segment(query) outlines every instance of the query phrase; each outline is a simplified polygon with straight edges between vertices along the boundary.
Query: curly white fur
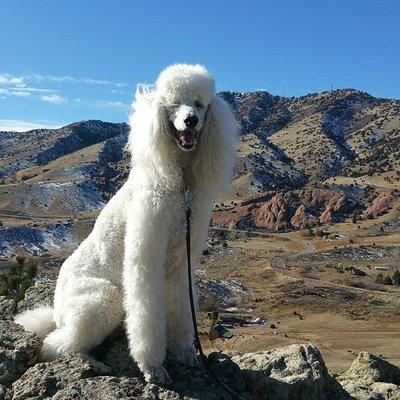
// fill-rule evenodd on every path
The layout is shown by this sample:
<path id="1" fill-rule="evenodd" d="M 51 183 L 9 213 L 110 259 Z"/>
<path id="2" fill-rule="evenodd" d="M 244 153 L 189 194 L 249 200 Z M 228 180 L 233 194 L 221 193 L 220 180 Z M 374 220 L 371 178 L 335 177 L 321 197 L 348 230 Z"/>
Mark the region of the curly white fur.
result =
<path id="1" fill-rule="evenodd" d="M 91 233 L 62 265 L 57 283 L 53 310 L 45 307 L 25 312 L 16 317 L 16 322 L 44 337 L 42 357 L 48 360 L 69 352 L 84 352 L 101 342 L 124 318 L 131 353 L 148 381 L 167 383 L 170 377 L 162 365 L 167 352 L 179 360 L 191 364 L 195 363 L 186 266 L 185 235 L 185 212 L 183 168 L 186 168 L 187 183 L 196 196 L 192 206 L 192 245 L 193 265 L 205 242 L 213 199 L 227 188 L 231 177 L 235 141 L 238 125 L 228 105 L 214 94 L 214 81 L 203 66 L 178 64 L 163 70 L 153 88 L 145 87 L 137 91 L 130 122 L 131 130 L 127 146 L 132 156 L 132 167 L 128 180 L 101 212 Z M 188 130 L 188 142 L 198 141 L 190 151 L 184 151 L 185 137 L 180 137 L 190 116 L 195 116 L 196 126 Z"/>

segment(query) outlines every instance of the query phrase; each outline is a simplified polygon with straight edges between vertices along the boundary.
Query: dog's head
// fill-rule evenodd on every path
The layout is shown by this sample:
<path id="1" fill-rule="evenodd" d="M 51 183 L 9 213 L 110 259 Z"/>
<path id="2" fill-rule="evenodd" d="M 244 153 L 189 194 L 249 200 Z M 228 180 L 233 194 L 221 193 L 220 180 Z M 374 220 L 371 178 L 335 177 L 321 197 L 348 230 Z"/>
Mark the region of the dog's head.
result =
<path id="1" fill-rule="evenodd" d="M 215 88 L 214 80 L 203 66 L 198 65 L 176 64 L 165 69 L 160 75 L 156 84 L 156 90 L 167 117 L 170 130 L 180 149 L 184 151 L 190 151 L 194 149 L 205 122 L 206 115 L 211 101 L 213 97 Z"/>

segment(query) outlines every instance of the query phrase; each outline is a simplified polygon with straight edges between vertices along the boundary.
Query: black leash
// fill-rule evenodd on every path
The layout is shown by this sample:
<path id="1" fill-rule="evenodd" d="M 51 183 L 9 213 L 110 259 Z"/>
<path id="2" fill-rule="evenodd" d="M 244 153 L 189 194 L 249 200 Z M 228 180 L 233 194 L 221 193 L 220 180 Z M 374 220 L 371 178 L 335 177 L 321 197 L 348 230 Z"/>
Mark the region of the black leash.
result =
<path id="1" fill-rule="evenodd" d="M 219 385 L 235 399 L 242 400 L 240 396 L 233 390 L 227 385 L 219 379 L 217 375 L 212 370 L 208 362 L 208 359 L 203 352 L 199 337 L 196 318 L 196 314 L 194 300 L 192 283 L 191 260 L 191 243 L 190 232 L 191 210 L 190 203 L 192 199 L 188 197 L 192 194 L 188 191 L 186 194 L 186 238 L 187 258 L 188 272 L 189 294 L 193 327 L 194 330 L 195 342 L 197 349 L 199 352 L 200 356 L 204 369 L 208 371 L 209 373 Z"/>

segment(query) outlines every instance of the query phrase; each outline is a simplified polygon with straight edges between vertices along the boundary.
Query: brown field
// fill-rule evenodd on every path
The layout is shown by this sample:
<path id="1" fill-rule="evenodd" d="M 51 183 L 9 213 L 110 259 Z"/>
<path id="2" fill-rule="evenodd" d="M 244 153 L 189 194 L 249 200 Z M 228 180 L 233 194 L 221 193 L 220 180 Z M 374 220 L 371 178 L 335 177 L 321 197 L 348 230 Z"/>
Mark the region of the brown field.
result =
<path id="1" fill-rule="evenodd" d="M 303 342 L 313 342 L 319 347 L 330 370 L 337 372 L 347 369 L 359 351 L 367 351 L 383 357 L 400 367 L 400 287 L 374 283 L 379 272 L 390 276 L 396 268 L 400 268 L 400 236 L 397 228 L 383 234 L 379 228 L 385 223 L 396 220 L 396 212 L 394 211 L 377 219 L 364 221 L 354 224 L 350 221 L 328 227 L 327 231 L 341 235 L 340 239 L 327 239 L 307 236 L 307 231 L 268 234 L 263 237 L 250 237 L 227 241 L 227 247 L 221 247 L 222 239 L 202 261 L 200 268 L 203 274 L 209 278 L 240 282 L 250 289 L 250 294 L 239 299 L 234 305 L 243 314 L 259 316 L 267 320 L 265 325 L 253 325 L 233 328 L 234 338 L 227 341 L 218 340 L 212 344 L 207 338 L 208 320 L 203 313 L 200 329 L 203 334 L 203 342 L 208 352 L 214 348 L 244 352 L 257 351 Z M 366 276 L 358 276 L 351 272 L 351 267 L 364 272 Z M 271 330 L 271 323 L 276 327 Z M 351 237 L 354 243 L 348 242 Z"/>

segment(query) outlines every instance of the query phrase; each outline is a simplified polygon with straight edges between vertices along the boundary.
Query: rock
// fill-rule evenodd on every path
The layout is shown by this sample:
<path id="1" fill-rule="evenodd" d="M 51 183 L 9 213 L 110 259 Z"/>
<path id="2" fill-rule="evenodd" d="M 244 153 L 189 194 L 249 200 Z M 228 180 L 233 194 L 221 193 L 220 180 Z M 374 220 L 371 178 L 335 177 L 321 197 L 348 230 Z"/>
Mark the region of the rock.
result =
<path id="1" fill-rule="evenodd" d="M 279 193 L 261 206 L 258 211 L 255 218 L 255 223 L 258 228 L 263 228 L 273 230 L 277 230 L 282 229 L 286 227 L 288 223 L 288 212 L 286 203 L 284 197 L 283 193 Z"/>
<path id="2" fill-rule="evenodd" d="M 304 229 L 315 226 L 317 222 L 316 218 L 310 217 L 307 213 L 306 207 L 302 204 L 297 208 L 297 209 L 293 217 L 291 218 L 290 222 L 293 227 L 300 229 Z"/>
<path id="3" fill-rule="evenodd" d="M 329 400 L 351 399 L 338 383 L 330 376 L 320 353 L 313 344 L 307 345 L 294 345 L 269 351 L 239 355 L 232 357 L 232 361 L 236 363 L 241 369 L 249 390 L 253 398 L 260 399 L 268 398 L 270 400 Z"/>
<path id="4" fill-rule="evenodd" d="M 393 207 L 397 199 L 396 196 L 389 192 L 385 192 L 379 194 L 373 201 L 369 207 L 362 213 L 361 217 L 365 219 L 374 218 L 386 213 Z"/>
<path id="5" fill-rule="evenodd" d="M 367 383 L 380 382 L 393 383 L 400 386 L 400 368 L 399 368 L 376 356 L 367 352 L 361 352 L 353 362 L 350 368 L 341 376 L 351 380 L 361 380 Z"/>
<path id="6" fill-rule="evenodd" d="M 285 192 L 275 191 L 264 192 L 245 199 L 233 206 L 222 208 L 216 207 L 212 214 L 212 226 L 227 229 L 259 229 L 276 230 L 288 228 L 302 229 L 322 224 L 343 221 L 348 214 L 360 208 L 360 204 L 342 191 L 334 190 L 311 188 L 300 190 L 294 190 Z"/>
<path id="7" fill-rule="evenodd" d="M 144 389 L 146 385 L 139 378 L 128 378 L 126 377 L 120 378 L 108 376 L 102 376 L 104 377 L 99 377 L 84 379 L 70 383 L 55 394 L 52 398 L 54 400 L 61 400 L 78 399 L 82 400 L 105 399 L 128 399 L 143 398 Z"/>
<path id="8" fill-rule="evenodd" d="M 7 320 L 12 320 L 14 316 L 16 309 L 16 304 L 15 300 L 11 299 L 8 298 L 4 296 L 0 296 L 0 319 Z"/>
<path id="9" fill-rule="evenodd" d="M 198 278 L 196 281 L 196 285 L 198 292 L 200 307 L 203 310 L 212 310 L 245 304 L 250 299 L 251 291 L 241 283 L 233 281 L 215 280 L 202 278 Z"/>
<path id="10" fill-rule="evenodd" d="M 321 225 L 322 224 L 326 224 L 332 222 L 334 219 L 333 212 L 330 208 L 326 208 L 319 217 L 318 219 Z"/>
<path id="11" fill-rule="evenodd" d="M 96 376 L 97 368 L 86 359 L 79 357 L 70 357 L 72 358 L 60 359 L 51 362 L 39 363 L 27 370 L 21 378 L 12 385 L 13 391 L 13 400 L 32 399 L 30 398 L 43 399 L 54 396 L 59 391 L 68 385 L 82 379 Z"/>
<path id="12" fill-rule="evenodd" d="M 175 400 L 184 399 L 189 400 L 193 399 L 216 400 L 222 399 L 221 393 L 208 386 L 199 387 L 202 391 L 199 390 L 194 392 L 184 388 L 170 389 L 152 384 L 147 384 L 138 378 L 126 377 L 94 377 L 96 378 L 83 379 L 70 384 L 58 392 L 52 399 L 55 400 L 67 400 L 78 399 L 82 400 L 105 399 L 109 400 L 130 399 L 157 400 L 155 399 Z"/>
<path id="13" fill-rule="evenodd" d="M 117 329 L 98 346 L 91 351 L 91 356 L 110 367 L 113 375 L 118 376 L 139 376 L 140 372 L 135 361 L 132 358 L 129 351 L 128 342 L 123 325 Z"/>
<path id="14" fill-rule="evenodd" d="M 7 400 L 11 398 L 9 391 L 4 387 L 5 386 L 0 385 L 0 400 Z"/>
<path id="15" fill-rule="evenodd" d="M 210 366 L 216 376 L 223 382 L 228 383 L 231 388 L 235 391 L 239 393 L 245 391 L 246 387 L 246 383 L 240 369 L 238 365 L 231 360 L 231 358 L 226 355 L 220 353 L 214 352 L 209 355 L 208 360 Z"/>
<path id="16" fill-rule="evenodd" d="M 23 300 L 19 302 L 17 308 L 19 312 L 36 307 L 36 306 L 45 304 L 52 305 L 54 297 L 54 293 L 56 282 L 54 281 L 36 281 L 34 285 L 29 288 L 26 292 Z"/>
<path id="17" fill-rule="evenodd" d="M 31 366 L 36 362 L 42 343 L 38 336 L 35 334 L 30 332 L 26 332 L 21 326 L 9 321 L 0 321 L 0 383 L 7 386 L 16 380 Z"/>
<path id="18" fill-rule="evenodd" d="M 230 398 L 226 391 L 216 383 L 213 377 L 200 368 L 186 368 L 167 359 L 166 366 L 174 382 L 167 388 L 145 383 L 135 363 L 130 356 L 125 332 L 122 326 L 116 330 L 100 345 L 91 352 L 92 359 L 86 356 L 76 356 L 34 365 L 42 343 L 35 334 L 26 332 L 18 325 L 4 319 L 0 324 L 0 400 L 45 399 L 126 399 L 131 398 L 152 399 L 213 399 Z M 222 382 L 226 383 L 244 399 L 295 400 L 379 400 L 400 399 L 400 369 L 381 359 L 368 353 L 360 353 L 348 371 L 340 375 L 336 380 L 330 376 L 320 353 L 313 344 L 291 346 L 264 352 L 235 355 L 231 358 L 223 354 L 213 352 L 209 357 L 210 367 Z M 19 310 L 33 307 L 38 304 L 51 303 L 54 289 L 54 282 L 38 282 L 27 291 L 26 299 L 17 306 Z M 218 283 L 215 295 L 229 304 L 232 290 L 237 295 L 248 295 L 248 288 L 229 282 L 228 292 L 224 281 L 216 281 L 211 286 Z M 12 317 L 13 307 L 9 301 L 0 302 L 8 318 Z M 209 284 L 204 286 L 205 292 L 213 293 Z M 7 388 L 12 385 L 13 393 Z"/>
<path id="19" fill-rule="evenodd" d="M 349 370 L 338 376 L 338 379 L 347 391 L 358 400 L 377 400 L 396 399 L 400 398 L 400 368 L 397 367 L 378 357 L 366 352 L 361 352 L 353 362 Z"/>
<path id="20" fill-rule="evenodd" d="M 219 228 L 230 229 L 245 229 L 254 227 L 252 211 L 256 208 L 253 204 L 249 205 L 235 207 L 233 210 L 217 210 L 213 211 L 212 216 L 212 225 Z"/>

